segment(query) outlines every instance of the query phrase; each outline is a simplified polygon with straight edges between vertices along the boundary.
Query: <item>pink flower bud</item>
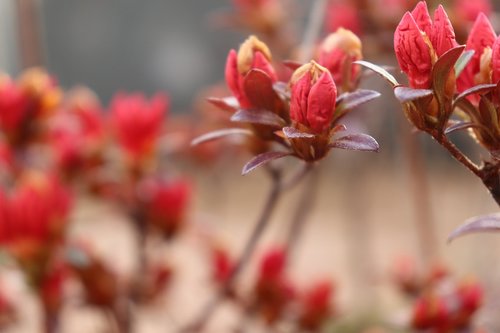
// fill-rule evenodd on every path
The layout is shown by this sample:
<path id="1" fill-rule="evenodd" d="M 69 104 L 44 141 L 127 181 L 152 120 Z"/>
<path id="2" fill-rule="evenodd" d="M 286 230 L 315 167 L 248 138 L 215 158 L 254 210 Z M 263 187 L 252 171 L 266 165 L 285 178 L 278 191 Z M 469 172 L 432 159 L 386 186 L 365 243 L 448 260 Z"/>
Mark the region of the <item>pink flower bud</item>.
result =
<path id="1" fill-rule="evenodd" d="M 492 83 L 498 83 L 500 80 L 500 35 L 495 41 L 493 44 L 492 49 L 491 61 L 492 73 Z"/>
<path id="2" fill-rule="evenodd" d="M 19 88 L 10 78 L 6 77 L 4 79 L 0 78 L 0 128 L 7 134 L 15 134 L 26 120 L 28 114 L 29 98 L 23 89 Z"/>
<path id="3" fill-rule="evenodd" d="M 71 204 L 71 198 L 69 192 L 54 178 L 46 175 L 35 173 L 30 173 L 21 179 L 21 183 L 10 196 L 4 195 L 0 200 L 0 223 L 0 244 L 8 248 L 16 258 L 27 260 L 37 255 L 45 248 L 61 239 Z"/>
<path id="4" fill-rule="evenodd" d="M 450 312 L 447 306 L 445 299 L 439 295 L 432 293 L 418 299 L 414 305 L 412 320 L 412 327 L 419 330 L 447 328 L 449 329 L 451 319 Z"/>
<path id="5" fill-rule="evenodd" d="M 434 15 L 434 23 L 430 18 L 425 1 L 420 1 L 413 11 L 405 14 L 399 24 L 395 32 L 394 41 L 395 52 L 399 64 L 401 68 L 408 76 L 411 88 L 430 88 L 431 84 L 431 75 L 432 67 L 440 56 L 453 47 L 457 45 L 454 32 L 451 24 L 446 13 L 440 4 Z"/>
<path id="6" fill-rule="evenodd" d="M 352 62 L 362 59 L 362 47 L 360 39 L 352 32 L 342 28 L 340 28 L 335 32 L 326 37 L 320 47 L 318 63 L 329 70 L 335 82 L 343 87 L 347 84 L 351 85 L 351 82 L 355 81 L 360 71 L 359 65 L 353 65 Z"/>
<path id="7" fill-rule="evenodd" d="M 490 0 L 473 0 L 475 1 L 467 0 L 455 0 L 454 5 L 454 10 L 457 18 L 463 22 L 474 22 L 478 15 L 482 14 L 488 16 L 492 13 L 492 5 Z"/>
<path id="8" fill-rule="evenodd" d="M 254 289 L 256 300 L 259 310 L 265 318 L 268 323 L 272 323 L 280 317 L 284 309 L 288 303 L 294 296 L 294 290 L 286 274 L 286 254 L 283 248 L 277 247 L 265 253 L 260 263 L 258 277 Z"/>
<path id="9" fill-rule="evenodd" d="M 319 134 L 327 132 L 329 130 L 335 109 L 337 91 L 336 86 L 329 71 L 312 60 L 311 62 L 302 66 L 295 71 L 290 81 L 291 91 L 290 118 L 296 122 L 308 128 L 313 132 Z"/>
<path id="10" fill-rule="evenodd" d="M 238 52 L 231 50 L 228 55 L 226 62 L 225 73 L 225 77 L 228 87 L 236 98 L 242 108 L 247 108 L 251 107 L 251 103 L 248 100 L 243 89 L 244 76 L 252 69 L 258 69 L 263 71 L 270 77 L 273 82 L 277 81 L 277 75 L 271 63 L 271 54 L 269 49 L 266 44 L 262 42 L 254 36 L 250 36 L 240 47 Z"/>
<path id="11" fill-rule="evenodd" d="M 339 28 L 344 28 L 353 31 L 355 34 L 360 35 L 362 34 L 362 24 L 359 10 L 356 5 L 349 1 L 345 1 L 330 1 L 326 12 L 325 27 L 328 32 L 332 32 L 337 30 Z"/>
<path id="12" fill-rule="evenodd" d="M 302 300 L 302 312 L 300 318 L 300 326 L 309 331 L 317 331 L 332 314 L 331 300 L 334 288 L 331 281 L 327 280 L 319 281 L 312 285 L 304 294 Z"/>
<path id="13" fill-rule="evenodd" d="M 474 50 L 474 55 L 461 74 L 457 79 L 457 83 L 458 91 L 461 92 L 476 85 L 490 83 L 491 77 L 491 49 L 496 39 L 496 34 L 487 17 L 481 13 L 477 18 L 469 34 L 466 45 L 466 50 Z M 485 59 L 485 57 L 489 57 L 489 59 Z M 482 62 L 484 66 L 480 66 Z"/>
<path id="14" fill-rule="evenodd" d="M 171 237 L 175 235 L 184 224 L 188 206 L 191 196 L 191 184 L 185 180 L 166 181 L 159 179 L 147 179 L 140 184 L 139 190 L 141 194 L 141 199 L 144 203 L 144 208 L 150 223 L 154 226 L 166 237 Z"/>
<path id="15" fill-rule="evenodd" d="M 114 97 L 111 103 L 111 121 L 120 143 L 124 150 L 132 156 L 139 157 L 146 155 L 152 150 L 160 133 L 165 115 L 167 112 L 167 106 L 168 102 L 167 98 L 164 94 L 158 93 L 148 101 L 142 94 L 135 94 L 131 95 L 119 94 Z"/>

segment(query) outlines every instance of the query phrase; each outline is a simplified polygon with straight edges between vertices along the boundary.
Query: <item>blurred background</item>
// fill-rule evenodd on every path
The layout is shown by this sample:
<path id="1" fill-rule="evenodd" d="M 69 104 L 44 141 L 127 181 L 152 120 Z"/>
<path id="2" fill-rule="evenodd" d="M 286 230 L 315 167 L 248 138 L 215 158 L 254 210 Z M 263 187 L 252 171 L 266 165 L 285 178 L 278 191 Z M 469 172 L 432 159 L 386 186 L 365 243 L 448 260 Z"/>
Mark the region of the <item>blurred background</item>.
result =
<path id="1" fill-rule="evenodd" d="M 370 104 L 348 120 L 350 128 L 369 133 L 378 140 L 382 148 L 378 155 L 343 152 L 332 154 L 321 168 L 322 179 L 310 222 L 303 234 L 292 270 L 299 281 L 308 281 L 316 271 L 334 277 L 339 283 L 340 305 L 369 309 L 375 304 L 394 305 L 396 296 L 386 284 L 387 270 L 396 256 L 403 253 L 418 257 L 422 250 L 416 235 L 415 219 L 428 218 L 434 223 L 439 255 L 459 272 L 473 272 L 486 284 L 491 300 L 500 294 L 499 238 L 494 235 L 473 236 L 447 246 L 446 238 L 450 231 L 469 217 L 499 211 L 482 184 L 454 161 L 427 137 L 417 136 L 424 164 L 415 168 L 403 134 L 408 131 L 399 106 L 385 82 L 373 75 L 362 85 L 381 92 L 384 97 Z M 18 0 L 0 0 L 0 68 L 15 77 L 25 66 L 38 65 L 45 66 L 64 88 L 85 85 L 95 91 L 105 106 L 117 91 L 140 91 L 150 95 L 158 91 L 166 91 L 171 98 L 171 111 L 181 116 L 192 114 L 197 95 L 208 86 L 222 82 L 227 53 L 246 38 L 248 31 L 229 29 L 222 24 L 220 11 L 231 6 L 227 0 Z M 267 182 L 261 173 L 241 178 L 239 169 L 248 156 L 227 159 L 216 168 L 181 164 L 181 168 L 194 179 L 196 186 L 193 220 L 204 228 L 215 228 L 232 252 L 238 252 L 258 211 Z M 174 318 L 188 318 L 193 312 L 193 293 L 206 296 L 207 292 L 202 277 L 201 258 L 191 247 L 197 240 L 193 238 L 171 254 L 182 281 L 169 300 Z M 75 220 L 80 221 L 75 232 L 90 235 L 114 265 L 126 267 L 132 265 L 126 255 L 130 242 L 130 230 L 117 231 L 115 222 L 102 226 L 97 218 L 86 219 L 100 203 L 84 201 L 77 209 Z M 368 33 L 362 36 L 366 59 L 384 65 L 396 66 L 395 57 L 384 45 L 390 45 L 397 16 L 376 39 Z M 294 43 L 300 43 L 312 2 L 307 0 L 285 0 L 284 5 L 291 23 L 289 32 Z M 296 190 L 284 199 L 263 244 L 271 244 L 280 240 L 290 209 L 300 190 Z M 457 136 L 458 144 L 478 160 L 486 152 L 475 149 L 466 136 Z M 141 328 L 156 332 L 149 318 L 162 318 L 161 313 L 145 314 Z M 66 324 L 67 332 L 93 331 L 99 324 L 71 328 Z M 426 196 L 426 203 L 418 202 L 415 191 Z M 415 174 L 424 168 L 424 175 L 415 182 Z M 498 306 L 490 302 L 488 311 L 498 311 Z M 498 31 L 497 13 L 490 16 Z M 496 10 L 500 10 L 500 0 L 491 2 Z M 451 8 L 454 1 L 441 1 Z M 472 23 L 467 21 L 462 28 L 467 29 Z M 107 219 L 119 222 L 120 216 Z M 383 2 L 389 9 L 391 1 Z M 485 316 L 483 323 L 492 318 Z"/>

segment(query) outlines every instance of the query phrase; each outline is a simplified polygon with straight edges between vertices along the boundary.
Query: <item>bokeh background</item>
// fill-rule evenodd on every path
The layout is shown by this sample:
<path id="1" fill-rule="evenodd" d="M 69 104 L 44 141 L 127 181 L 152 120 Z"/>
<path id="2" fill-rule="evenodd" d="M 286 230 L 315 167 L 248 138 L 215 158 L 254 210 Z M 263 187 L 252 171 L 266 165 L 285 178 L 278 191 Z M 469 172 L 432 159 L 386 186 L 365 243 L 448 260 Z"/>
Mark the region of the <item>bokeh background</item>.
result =
<path id="1" fill-rule="evenodd" d="M 106 105 L 116 91 L 168 92 L 172 102 L 172 112 L 180 115 L 192 113 L 194 98 L 205 87 L 222 81 L 227 52 L 246 38 L 247 32 L 224 29 L 217 24 L 216 10 L 229 6 L 229 2 L 222 0 L 39 0 L 37 4 L 41 31 L 42 63 L 65 88 L 81 84 L 92 88 Z M 350 122 L 350 126 L 370 133 L 380 142 L 382 149 L 378 155 L 336 152 L 323 165 L 317 204 L 301 240 L 292 272 L 301 281 L 308 281 L 316 273 L 329 274 L 337 280 L 340 303 L 347 308 L 357 306 L 369 311 L 376 303 L 394 307 L 396 297 L 387 282 L 387 270 L 395 256 L 402 253 L 418 256 L 420 251 L 415 228 L 415 220 L 421 218 L 414 194 L 414 172 L 405 141 L 401 111 L 390 90 L 379 78 L 372 77 L 363 84 L 381 92 L 385 96 L 360 111 Z M 477 274 L 490 292 L 485 312 L 498 310 L 495 297 L 500 294 L 500 243 L 497 235 L 482 235 L 465 238 L 447 246 L 446 238 L 450 231 L 471 216 L 494 212 L 498 209 L 478 181 L 425 136 L 419 136 L 424 162 L 424 187 L 439 244 L 439 253 L 456 271 Z M 239 251 L 254 219 L 268 185 L 262 174 L 240 177 L 239 172 L 244 159 L 235 158 L 217 168 L 209 168 L 186 166 L 185 171 L 195 179 L 197 189 L 193 220 L 204 227 L 216 229 L 232 250 Z M 200 253 L 191 248 L 197 239 L 188 237 L 187 245 L 171 254 L 181 273 L 179 287 L 174 290 L 169 301 L 172 319 L 189 317 L 207 293 L 202 275 Z M 74 218 L 80 223 L 74 231 L 91 235 L 109 261 L 126 270 L 131 264 L 126 254 L 130 241 L 126 228 L 114 228 L 121 217 L 107 217 L 111 224 L 104 225 L 92 217 L 99 202 L 80 204 Z M 22 63 L 19 48 L 15 1 L 0 0 L 0 69 L 14 75 L 21 71 Z M 263 244 L 272 244 L 282 237 L 298 189 L 284 199 Z M 304 26 L 312 1 L 288 1 L 296 40 L 301 41 Z M 89 320 L 77 327 L 72 326 L 70 314 L 64 332 L 95 332 L 103 318 L 95 314 L 85 314 Z M 389 53 L 369 54 L 370 61 L 395 66 L 395 57 Z M 457 137 L 462 147 L 478 159 L 484 152 L 473 150 L 466 137 Z M 156 332 L 150 320 L 162 320 L 162 313 L 145 315 L 144 329 Z M 492 320 L 491 316 L 482 315 L 483 321 Z M 493 4 L 498 10 L 500 2 L 495 0 Z"/>

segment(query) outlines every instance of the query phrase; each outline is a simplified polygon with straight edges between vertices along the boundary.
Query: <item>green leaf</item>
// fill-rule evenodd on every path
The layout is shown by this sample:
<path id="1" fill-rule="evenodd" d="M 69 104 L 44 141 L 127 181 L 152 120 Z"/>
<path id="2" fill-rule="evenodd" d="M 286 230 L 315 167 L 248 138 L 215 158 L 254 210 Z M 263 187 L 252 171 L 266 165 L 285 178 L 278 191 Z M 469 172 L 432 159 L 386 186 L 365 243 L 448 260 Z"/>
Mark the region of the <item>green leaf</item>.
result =
<path id="1" fill-rule="evenodd" d="M 455 70 L 456 77 L 458 77 L 470 61 L 472 58 L 475 52 L 474 50 L 467 50 L 466 52 L 465 50 L 457 61 L 454 66 Z"/>
<path id="2" fill-rule="evenodd" d="M 393 75 L 392 75 L 383 68 L 379 66 L 369 62 L 360 60 L 353 63 L 358 64 L 367 68 L 382 76 L 385 79 L 393 86 L 395 86 L 399 85 L 399 84 Z"/>

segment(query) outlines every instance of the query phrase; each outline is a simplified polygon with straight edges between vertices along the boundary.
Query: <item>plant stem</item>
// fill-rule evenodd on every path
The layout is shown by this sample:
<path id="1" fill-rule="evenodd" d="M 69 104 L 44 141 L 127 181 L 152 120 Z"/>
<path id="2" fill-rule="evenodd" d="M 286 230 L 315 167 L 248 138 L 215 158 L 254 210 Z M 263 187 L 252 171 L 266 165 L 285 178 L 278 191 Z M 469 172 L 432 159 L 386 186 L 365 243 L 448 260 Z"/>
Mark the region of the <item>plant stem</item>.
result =
<path id="1" fill-rule="evenodd" d="M 469 170 L 482 180 L 483 183 L 489 191 L 496 203 L 500 206 L 500 164 L 497 160 L 493 163 L 487 162 L 480 168 L 458 149 L 446 136 L 442 135 L 443 136 L 434 136 L 435 140 L 448 150 L 452 156 Z"/>
<path id="2" fill-rule="evenodd" d="M 415 135 L 406 128 L 403 129 L 404 143 L 405 147 L 404 152 L 409 173 L 409 179 L 412 190 L 413 203 L 414 209 L 414 216 L 421 256 L 424 266 L 427 267 L 438 254 L 439 243 L 435 228 L 435 222 L 433 218 L 428 180 L 421 147 Z M 407 127 L 406 120 L 400 119 L 405 124 L 401 126 Z"/>
<path id="3" fill-rule="evenodd" d="M 231 292 L 237 279 L 244 269 L 249 261 L 261 236 L 269 223 L 272 214 L 277 204 L 282 193 L 282 175 L 280 170 L 268 169 L 272 182 L 272 186 L 265 203 L 264 207 L 244 248 L 233 270 L 223 286 L 219 290 L 215 296 L 206 304 L 192 322 L 185 327 L 181 332 L 201 332 L 217 309 L 219 304 L 225 300 Z"/>
<path id="4" fill-rule="evenodd" d="M 46 305 L 43 305 L 44 314 L 43 323 L 44 327 L 43 328 L 43 332 L 46 333 L 54 333 L 58 332 L 59 326 L 59 318 L 58 314 L 53 312 L 48 309 Z"/>
<path id="5" fill-rule="evenodd" d="M 449 151 L 452 156 L 459 162 L 463 165 L 478 177 L 483 180 L 483 175 L 479 167 L 475 164 L 466 156 L 450 141 L 448 139 L 445 135 L 437 135 L 432 137 L 442 146 Z"/>
<path id="6" fill-rule="evenodd" d="M 299 61 L 303 63 L 308 61 L 313 57 L 314 47 L 316 40 L 320 34 L 324 19 L 327 4 L 327 0 L 316 0 L 310 13 L 308 25 L 304 34 L 303 42 L 300 48 L 301 56 Z"/>
<path id="7" fill-rule="evenodd" d="M 311 211 L 311 208 L 314 203 L 316 195 L 315 196 L 319 177 L 319 169 L 310 163 L 307 163 L 302 176 L 308 175 L 309 177 L 304 189 L 303 190 L 300 197 L 293 216 L 286 240 L 286 253 L 289 258 L 292 257 L 293 252 L 296 247 L 296 244 L 305 224 L 307 217 Z"/>
<path id="8" fill-rule="evenodd" d="M 21 58 L 21 65 L 23 69 L 35 66 L 39 66 L 43 65 L 43 56 L 40 29 L 40 14 L 38 6 L 38 1 L 32 0 L 19 0 L 15 1 L 17 8 L 18 34 L 19 46 Z"/>
<path id="9" fill-rule="evenodd" d="M 500 163 L 496 160 L 495 163 L 486 162 L 481 171 L 483 184 L 487 187 L 490 193 L 498 205 L 500 206 Z"/>

